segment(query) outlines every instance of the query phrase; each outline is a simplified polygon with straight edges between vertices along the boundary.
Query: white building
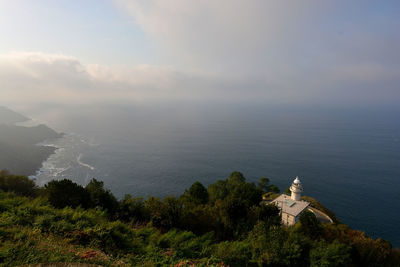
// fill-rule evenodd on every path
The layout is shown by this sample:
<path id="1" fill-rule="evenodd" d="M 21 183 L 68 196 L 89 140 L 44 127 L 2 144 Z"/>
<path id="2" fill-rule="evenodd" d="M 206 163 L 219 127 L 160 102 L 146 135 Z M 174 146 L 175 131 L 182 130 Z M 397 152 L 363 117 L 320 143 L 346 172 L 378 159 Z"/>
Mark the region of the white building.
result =
<path id="1" fill-rule="evenodd" d="M 302 212 L 306 210 L 310 203 L 302 200 L 300 200 L 303 189 L 300 181 L 298 177 L 296 177 L 292 184 L 290 188 L 291 193 L 290 197 L 284 194 L 282 194 L 271 202 L 275 204 L 279 208 L 281 212 L 282 222 L 285 225 L 290 226 L 296 224 L 299 219 Z"/>

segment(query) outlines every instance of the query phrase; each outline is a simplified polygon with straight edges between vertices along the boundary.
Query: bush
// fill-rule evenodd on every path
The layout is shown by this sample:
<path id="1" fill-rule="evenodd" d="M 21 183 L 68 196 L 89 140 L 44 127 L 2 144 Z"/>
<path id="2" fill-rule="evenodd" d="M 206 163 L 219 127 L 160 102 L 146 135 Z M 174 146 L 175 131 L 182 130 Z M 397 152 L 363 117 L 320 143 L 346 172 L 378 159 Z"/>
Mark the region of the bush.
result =
<path id="1" fill-rule="evenodd" d="M 206 188 L 199 182 L 195 182 L 189 189 L 190 190 L 185 191 L 184 197 L 185 196 L 186 196 L 188 200 L 188 202 L 192 203 L 196 205 L 205 204 L 208 202 L 209 196 Z"/>
<path id="2" fill-rule="evenodd" d="M 48 183 L 45 187 L 45 191 L 48 197 L 50 204 L 57 208 L 63 208 L 67 206 L 74 207 L 83 206 L 81 207 L 87 208 L 91 206 L 91 201 L 89 192 L 79 185 L 69 180 L 65 179 L 58 181 L 52 181 Z"/>
<path id="3" fill-rule="evenodd" d="M 311 250 L 310 255 L 310 267 L 335 267 L 348 266 L 350 262 L 350 247 L 340 243 L 336 239 L 333 243 L 329 244 L 323 241 L 319 242 L 315 244 L 315 248 Z"/>
<path id="4" fill-rule="evenodd" d="M 149 215 L 146 208 L 144 203 L 143 198 L 133 198 L 129 195 L 125 195 L 125 197 L 120 201 L 119 205 L 118 218 L 126 222 L 133 222 L 135 223 L 147 221 L 149 220 Z"/>
<path id="5" fill-rule="evenodd" d="M 0 190 L 2 190 L 5 192 L 12 192 L 18 195 L 24 196 L 28 196 L 32 197 L 36 196 L 38 192 L 35 184 L 34 181 L 25 176 L 17 175 L 12 175 L 8 172 L 4 170 L 0 170 Z"/>
<path id="6" fill-rule="evenodd" d="M 367 237 L 364 232 L 353 230 L 343 224 L 320 224 L 313 214 L 304 213 L 296 226 L 288 228 L 281 226 L 279 212 L 275 206 L 259 205 L 258 199 L 262 191 L 261 187 L 268 188 L 266 179 L 258 188 L 252 183 L 246 183 L 242 174 L 235 172 L 228 178 L 208 187 L 210 200 L 205 203 L 205 191 L 198 183 L 181 198 L 167 197 L 162 200 L 151 196 L 145 201 L 127 195 L 118 205 L 117 211 L 112 217 L 106 203 L 114 203 L 112 194 L 104 189 L 102 181 L 93 180 L 84 188 L 68 180 L 50 182 L 45 189 L 48 198 L 42 197 L 35 198 L 20 196 L 15 193 L 0 191 L 0 266 L 13 266 L 47 262 L 84 262 L 98 264 L 104 266 L 228 266 L 400 266 L 400 252 L 392 248 L 389 242 L 379 239 L 375 240 Z M 118 217 L 128 222 L 135 222 L 128 224 L 118 221 Z"/>
<path id="7" fill-rule="evenodd" d="M 305 235 L 313 239 L 315 239 L 319 238 L 322 234 L 322 228 L 321 224 L 313 213 L 308 211 L 304 211 L 300 216 L 300 231 Z"/>
<path id="8" fill-rule="evenodd" d="M 226 241 L 218 244 L 214 247 L 212 254 L 215 257 L 220 259 L 226 263 L 233 266 L 246 266 L 251 259 L 251 255 L 250 246 L 248 242 L 242 241 Z"/>
<path id="9" fill-rule="evenodd" d="M 104 189 L 104 183 L 93 178 L 90 182 L 86 185 L 85 190 L 89 193 L 90 197 L 90 207 L 100 207 L 108 212 L 108 214 L 112 215 L 116 214 L 118 210 L 119 204 L 117 200 L 112 193 L 108 190 Z"/>

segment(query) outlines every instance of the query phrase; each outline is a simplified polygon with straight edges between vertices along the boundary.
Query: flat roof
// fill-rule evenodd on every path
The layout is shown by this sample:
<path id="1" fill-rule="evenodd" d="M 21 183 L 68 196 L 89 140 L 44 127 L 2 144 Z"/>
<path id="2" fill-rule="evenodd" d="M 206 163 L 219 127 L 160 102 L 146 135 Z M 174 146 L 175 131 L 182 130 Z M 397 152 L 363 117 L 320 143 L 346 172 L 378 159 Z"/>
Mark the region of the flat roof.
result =
<path id="1" fill-rule="evenodd" d="M 284 194 L 281 194 L 281 195 L 272 201 L 270 202 L 275 204 L 278 208 L 282 210 L 282 212 L 295 216 L 299 215 L 304 209 L 308 207 L 310 203 L 302 200 L 298 201 L 293 200 L 288 196 Z"/>

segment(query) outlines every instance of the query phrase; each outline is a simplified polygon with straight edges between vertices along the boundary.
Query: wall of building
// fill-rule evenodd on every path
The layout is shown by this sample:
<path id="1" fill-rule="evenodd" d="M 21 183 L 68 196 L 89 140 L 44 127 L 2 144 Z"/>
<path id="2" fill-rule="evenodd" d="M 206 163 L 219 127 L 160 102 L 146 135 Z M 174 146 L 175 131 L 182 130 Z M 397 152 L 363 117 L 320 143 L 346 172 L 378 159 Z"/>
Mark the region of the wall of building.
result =
<path id="1" fill-rule="evenodd" d="M 284 212 L 282 212 L 282 221 L 284 225 L 290 226 L 295 224 L 296 222 L 295 217 L 292 215 L 288 214 Z"/>
<path id="2" fill-rule="evenodd" d="M 296 224 L 299 220 L 302 213 L 299 214 L 299 215 L 295 217 L 295 222 Z"/>

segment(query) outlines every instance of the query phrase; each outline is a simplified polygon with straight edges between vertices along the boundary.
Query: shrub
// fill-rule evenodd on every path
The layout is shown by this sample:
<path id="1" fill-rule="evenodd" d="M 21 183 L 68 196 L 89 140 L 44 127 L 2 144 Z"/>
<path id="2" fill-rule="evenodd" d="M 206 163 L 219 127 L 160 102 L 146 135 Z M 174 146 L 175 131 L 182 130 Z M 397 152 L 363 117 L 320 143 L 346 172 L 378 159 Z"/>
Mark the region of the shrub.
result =
<path id="1" fill-rule="evenodd" d="M 230 265 L 235 266 L 246 266 L 251 259 L 251 253 L 249 243 L 242 241 L 225 241 L 215 245 L 212 254 L 213 256 L 218 258 Z"/>
<path id="2" fill-rule="evenodd" d="M 340 243 L 336 239 L 333 243 L 329 244 L 323 241 L 321 241 L 315 244 L 315 248 L 312 249 L 310 253 L 310 267 L 336 267 L 347 266 L 350 262 L 350 247 Z"/>
<path id="3" fill-rule="evenodd" d="M 33 180 L 32 180 L 25 176 L 17 175 L 12 175 L 8 172 L 4 170 L 0 170 L 0 189 L 4 191 L 5 192 L 12 192 L 18 195 L 25 196 L 29 196 L 31 197 L 36 196 L 37 192 L 37 188 Z"/>
<path id="4" fill-rule="evenodd" d="M 81 186 L 69 180 L 65 179 L 64 180 L 56 181 L 54 180 L 48 183 L 45 187 L 46 191 L 49 201 L 54 207 L 59 208 L 63 208 L 67 206 L 74 207 L 81 206 L 87 208 L 91 206 L 90 198 L 90 194 Z"/>

